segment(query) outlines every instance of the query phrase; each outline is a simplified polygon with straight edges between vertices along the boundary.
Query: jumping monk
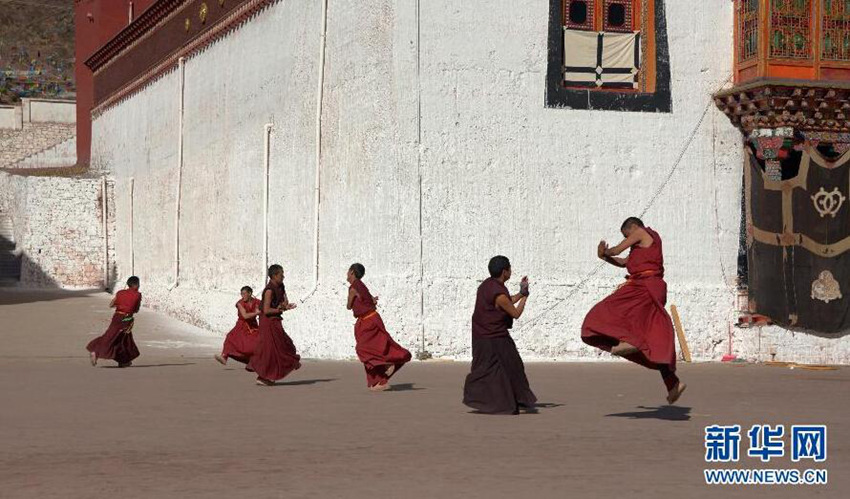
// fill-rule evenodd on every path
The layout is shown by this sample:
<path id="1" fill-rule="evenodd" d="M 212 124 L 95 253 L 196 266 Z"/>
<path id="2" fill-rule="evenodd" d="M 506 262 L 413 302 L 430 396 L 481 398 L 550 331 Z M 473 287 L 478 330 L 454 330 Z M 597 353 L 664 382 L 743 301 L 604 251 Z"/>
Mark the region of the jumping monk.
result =
<path id="1" fill-rule="evenodd" d="M 240 290 L 241 298 L 236 304 L 238 315 L 236 325 L 226 336 L 221 354 L 215 354 L 215 359 L 225 366 L 229 357 L 247 365 L 255 349 L 258 338 L 258 318 L 260 314 L 261 302 L 252 296 L 253 291 L 250 286 L 245 286 Z"/>
<path id="2" fill-rule="evenodd" d="M 132 361 L 140 355 L 139 351 L 133 339 L 132 332 L 134 321 L 134 314 L 138 312 L 140 308 L 142 296 L 139 291 L 140 281 L 138 277 L 132 276 L 126 282 L 127 288 L 116 293 L 109 306 L 116 309 L 109 326 L 105 333 L 89 342 L 86 348 L 90 353 L 91 365 L 96 367 L 98 359 L 106 359 L 115 360 L 121 368 L 132 366 Z"/>
<path id="3" fill-rule="evenodd" d="M 360 361 L 364 364 L 366 373 L 367 385 L 372 391 L 383 391 L 390 388 L 388 381 L 404 364 L 411 360 L 411 353 L 396 343 L 388 333 L 381 318 L 376 309 L 378 297 L 373 297 L 362 280 L 365 273 L 365 267 L 361 264 L 355 263 L 350 268 L 347 274 L 347 279 L 350 285 L 347 302 L 347 309 L 352 311 L 356 319 L 354 330 L 356 342 L 356 352 Z"/>
<path id="4" fill-rule="evenodd" d="M 511 295 L 504 283 L 511 278 L 511 267 L 508 258 L 496 255 L 489 262 L 488 269 L 491 277 L 487 279 L 479 286 L 472 321 L 472 359 L 471 370 L 465 381 L 463 403 L 479 412 L 493 414 L 519 414 L 519 409 L 533 410 L 537 399 L 531 390 L 524 369 L 524 364 L 509 333 L 515 319 L 521 318 L 529 292 L 527 277 L 522 277 L 519 294 Z"/>
<path id="5" fill-rule="evenodd" d="M 272 386 L 276 380 L 282 379 L 292 371 L 300 368 L 300 358 L 291 339 L 283 329 L 281 316 L 283 312 L 296 308 L 295 304 L 289 302 L 283 285 L 284 275 L 283 268 L 275 263 L 268 268 L 269 281 L 262 294 L 262 312 L 259 316 L 259 331 L 257 343 L 253 354 L 248 362 L 247 369 L 257 373 L 257 385 Z"/>
<path id="6" fill-rule="evenodd" d="M 593 307 L 587 315 L 582 326 L 582 340 L 586 343 L 654 370 L 659 370 L 667 390 L 667 400 L 671 405 L 677 401 L 686 388 L 676 375 L 674 333 L 671 319 L 665 309 L 667 286 L 663 278 L 664 272 L 661 237 L 638 218 L 630 217 L 620 226 L 624 241 L 610 249 L 604 240 L 598 244 L 598 257 L 617 267 L 626 268 L 628 272 L 627 280 L 612 294 Z M 626 258 L 618 257 L 626 248 L 631 250 Z"/>

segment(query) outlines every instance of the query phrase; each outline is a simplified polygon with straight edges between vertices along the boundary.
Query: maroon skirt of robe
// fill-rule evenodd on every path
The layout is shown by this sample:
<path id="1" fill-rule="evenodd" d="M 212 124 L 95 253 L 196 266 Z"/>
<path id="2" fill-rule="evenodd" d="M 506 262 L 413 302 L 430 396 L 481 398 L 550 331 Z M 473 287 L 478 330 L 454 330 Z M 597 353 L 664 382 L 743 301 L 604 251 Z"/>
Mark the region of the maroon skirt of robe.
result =
<path id="1" fill-rule="evenodd" d="M 669 365 L 671 370 L 675 370 L 676 354 L 672 321 L 665 308 L 666 303 L 667 287 L 663 278 L 654 275 L 631 278 L 612 294 L 593 307 L 587 315 L 582 326 L 582 340 L 589 345 L 608 351 L 621 340 L 639 348 L 639 352 L 625 357 L 631 361 L 652 369 L 659 369 L 659 365 Z"/>
<path id="2" fill-rule="evenodd" d="M 256 346 L 248 364 L 247 368 L 254 371 L 259 377 L 267 380 L 274 381 L 282 379 L 292 371 L 300 368 L 300 357 L 297 353 L 294 344 L 282 327 L 282 322 L 280 318 L 270 318 L 261 316 L 259 323 L 259 331 Z"/>
<path id="3" fill-rule="evenodd" d="M 126 364 L 139 357 L 140 353 L 133 339 L 132 332 L 127 330 L 132 327 L 133 320 L 124 322 L 126 315 L 119 313 L 115 313 L 109 326 L 105 333 L 89 342 L 86 348 L 89 352 L 95 353 L 98 359 L 105 359 L 114 360 L 120 364 Z"/>
<path id="4" fill-rule="evenodd" d="M 394 341 L 387 331 L 381 317 L 376 310 L 356 321 L 354 331 L 356 342 L 356 352 L 359 359 L 364 365 L 367 377 L 367 387 L 386 383 L 390 379 L 386 374 L 386 369 L 393 364 L 396 368 L 390 377 L 396 373 L 402 366 L 411 360 L 411 353 Z"/>
<path id="5" fill-rule="evenodd" d="M 250 327 L 244 320 L 239 320 L 231 331 L 226 335 L 222 351 L 222 357 L 233 359 L 239 362 L 247 364 L 255 351 L 259 336 L 259 329 Z"/>
<path id="6" fill-rule="evenodd" d="M 520 407 L 531 408 L 535 406 L 537 398 L 530 388 L 524 369 L 524 365 L 513 340 L 510 336 L 502 336 L 487 338 L 472 334 L 472 350 L 473 358 L 470 372 L 465 379 L 463 403 L 468 406 L 483 413 L 494 414 L 517 414 Z"/>

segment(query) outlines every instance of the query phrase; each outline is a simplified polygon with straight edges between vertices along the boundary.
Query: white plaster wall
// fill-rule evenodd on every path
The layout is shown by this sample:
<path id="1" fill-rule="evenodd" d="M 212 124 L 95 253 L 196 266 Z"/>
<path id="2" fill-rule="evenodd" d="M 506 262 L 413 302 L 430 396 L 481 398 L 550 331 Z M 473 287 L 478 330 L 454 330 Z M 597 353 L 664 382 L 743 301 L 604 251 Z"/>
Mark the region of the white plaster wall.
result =
<path id="1" fill-rule="evenodd" d="M 39 123 L 51 122 L 60 123 L 76 123 L 76 105 L 75 101 L 69 101 L 46 99 L 22 99 L 24 121 Z"/>
<path id="2" fill-rule="evenodd" d="M 419 58 L 414 0 L 329 0 L 321 172 L 320 284 L 317 293 L 284 321 L 303 355 L 340 358 L 353 356 L 352 319 L 344 308 L 346 268 L 356 260 L 367 266 L 366 282 L 381 299 L 381 311 L 392 333 L 413 351 L 421 344 L 437 357 L 469 357 L 469 322 L 477 283 L 486 276 L 487 259 L 500 252 L 511 257 L 516 275 L 529 274 L 534 287 L 528 309 L 513 334 L 526 357 L 534 359 L 605 358 L 579 341 L 580 325 L 587 310 L 622 281 L 622 270 L 605 268 L 594 275 L 598 239 L 616 240 L 622 219 L 647 211 L 643 218 L 664 237 L 670 303 L 678 305 L 695 357 L 716 360 L 725 352 L 734 296 L 732 288 L 737 258 L 741 175 L 740 135 L 712 105 L 691 146 L 658 199 L 650 205 L 713 94 L 730 73 L 732 51 L 732 7 L 729 1 L 666 2 L 673 82 L 672 114 L 597 112 L 544 108 L 548 15 L 548 0 L 498 0 L 486 6 L 451 0 L 421 1 Z M 177 71 L 171 72 L 137 95 L 103 113 L 94 121 L 94 162 L 114 173 L 117 185 L 119 273 L 140 275 L 149 304 L 221 334 L 231 327 L 239 286 L 262 287 L 262 125 L 274 122 L 271 153 L 270 261 L 284 264 L 291 298 L 301 297 L 311 288 L 316 85 L 321 2 L 278 2 L 232 34 L 186 62 L 183 190 L 179 287 L 166 290 L 172 278 L 177 136 Z M 735 352 L 755 359 L 774 351 L 778 360 L 850 363 L 850 341 L 770 329 L 735 331 Z M 130 243 L 128 178 L 135 177 L 134 232 Z M 424 316 L 420 311 L 420 292 L 424 293 Z M 550 312 L 522 328 L 552 306 Z"/>
<path id="3" fill-rule="evenodd" d="M 21 129 L 21 124 L 20 120 L 21 116 L 20 109 L 16 106 L 0 106 L 0 129 Z"/>
<path id="4" fill-rule="evenodd" d="M 22 256 L 20 286 L 37 288 L 54 287 L 77 289 L 104 289 L 104 263 L 109 266 L 109 281 L 113 282 L 115 257 L 114 246 L 115 211 L 113 185 L 107 183 L 107 262 L 104 261 L 103 195 L 102 180 L 98 178 L 33 177 L 0 172 L 0 209 L 11 218 L 16 249 Z"/>

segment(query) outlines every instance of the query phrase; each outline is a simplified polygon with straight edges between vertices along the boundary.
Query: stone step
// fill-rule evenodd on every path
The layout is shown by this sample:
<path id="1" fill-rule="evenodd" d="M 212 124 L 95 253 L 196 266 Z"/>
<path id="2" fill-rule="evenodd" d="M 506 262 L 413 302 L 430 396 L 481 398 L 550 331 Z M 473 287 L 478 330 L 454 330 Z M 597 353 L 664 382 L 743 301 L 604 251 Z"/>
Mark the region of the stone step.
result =
<path id="1" fill-rule="evenodd" d="M 71 124 L 45 123 L 24 124 L 23 130 L 15 130 L 11 133 L 0 135 L 0 167 L 8 167 L 28 157 L 57 145 L 74 136 L 75 132 L 75 125 Z"/>

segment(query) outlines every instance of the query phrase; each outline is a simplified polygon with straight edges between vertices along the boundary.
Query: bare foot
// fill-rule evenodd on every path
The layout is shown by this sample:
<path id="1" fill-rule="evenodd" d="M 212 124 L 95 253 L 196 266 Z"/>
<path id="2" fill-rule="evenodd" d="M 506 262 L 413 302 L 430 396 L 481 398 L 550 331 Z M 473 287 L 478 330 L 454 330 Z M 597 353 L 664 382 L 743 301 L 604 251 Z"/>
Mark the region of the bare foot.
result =
<path id="1" fill-rule="evenodd" d="M 385 376 L 388 378 L 390 378 L 395 371 L 396 370 L 396 366 L 393 364 L 392 363 L 385 371 Z"/>
<path id="2" fill-rule="evenodd" d="M 92 367 L 97 365 L 97 354 L 94 352 L 90 352 L 90 359 Z"/>
<path id="3" fill-rule="evenodd" d="M 373 385 L 370 389 L 371 391 L 376 392 L 381 392 L 390 389 L 390 385 L 389 384 L 385 382 L 384 384 Z"/>
<path id="4" fill-rule="evenodd" d="M 273 381 L 258 377 L 256 380 L 256 384 L 262 386 L 273 386 L 275 383 Z"/>
<path id="5" fill-rule="evenodd" d="M 673 389 L 668 392 L 667 399 L 668 404 L 674 404 L 680 397 L 688 386 L 680 381 Z"/>
<path id="6" fill-rule="evenodd" d="M 622 341 L 611 349 L 611 354 L 617 356 L 625 356 L 633 354 L 639 352 L 638 348 L 626 342 Z"/>
<path id="7" fill-rule="evenodd" d="M 225 365 L 226 365 L 227 359 L 227 358 L 220 354 L 215 354 L 214 357 L 220 364 Z"/>

